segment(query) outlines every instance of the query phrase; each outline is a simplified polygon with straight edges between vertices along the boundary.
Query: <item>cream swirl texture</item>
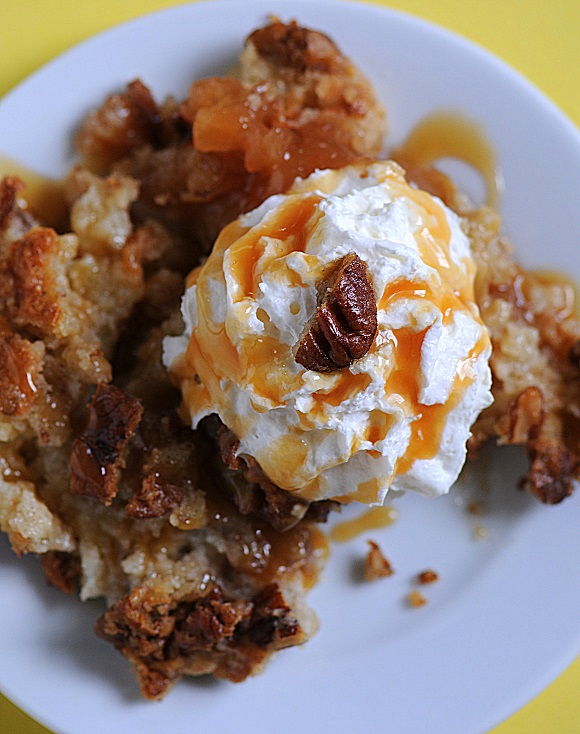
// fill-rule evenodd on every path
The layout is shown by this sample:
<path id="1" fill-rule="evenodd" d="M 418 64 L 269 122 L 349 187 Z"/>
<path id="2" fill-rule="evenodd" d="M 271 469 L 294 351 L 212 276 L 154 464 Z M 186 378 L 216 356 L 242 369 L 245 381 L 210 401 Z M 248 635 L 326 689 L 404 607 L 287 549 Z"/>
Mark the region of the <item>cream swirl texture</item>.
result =
<path id="1" fill-rule="evenodd" d="M 178 377 L 192 426 L 214 412 L 239 439 L 238 453 L 255 458 L 272 482 L 302 498 L 382 503 L 388 491 L 413 490 L 428 496 L 446 494 L 463 467 L 470 428 L 480 411 L 491 403 L 490 342 L 476 305 L 473 290 L 474 267 L 467 238 L 456 215 L 436 198 L 408 184 L 400 167 L 389 161 L 318 172 L 295 183 L 287 194 L 274 196 L 224 229 L 206 262 L 190 274 L 182 304 L 185 329 L 181 336 L 165 338 L 164 363 Z M 295 360 L 296 346 L 318 305 L 318 283 L 339 260 L 353 252 L 365 263 L 377 304 L 377 331 L 369 352 L 342 369 L 326 373 L 306 369 Z"/>

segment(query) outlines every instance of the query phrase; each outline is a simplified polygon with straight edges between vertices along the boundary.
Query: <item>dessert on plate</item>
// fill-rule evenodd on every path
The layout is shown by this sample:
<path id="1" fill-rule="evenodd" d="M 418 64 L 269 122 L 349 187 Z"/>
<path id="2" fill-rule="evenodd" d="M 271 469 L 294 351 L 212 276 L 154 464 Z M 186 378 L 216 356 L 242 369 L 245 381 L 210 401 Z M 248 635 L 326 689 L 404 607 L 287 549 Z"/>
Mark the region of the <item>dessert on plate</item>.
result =
<path id="1" fill-rule="evenodd" d="M 296 181 L 286 194 L 269 197 L 261 206 L 224 228 L 206 261 L 189 276 L 183 306 L 186 333 L 165 339 L 164 362 L 179 378 L 185 406 L 195 428 L 206 415 L 217 415 L 237 439 L 236 453 L 242 461 L 256 461 L 270 481 L 299 499 L 382 504 L 388 491 L 414 490 L 429 496 L 447 492 L 463 466 L 470 427 L 483 408 L 491 404 L 490 341 L 473 296 L 474 263 L 458 217 L 441 202 L 406 182 L 403 170 L 392 162 L 374 162 L 321 171 Z"/>
<path id="2" fill-rule="evenodd" d="M 157 100 L 139 79 L 107 98 L 84 122 L 76 139 L 79 162 L 64 179 L 62 222 L 42 222 L 19 177 L 4 177 L 0 191 L 0 524 L 17 554 L 37 554 L 48 581 L 66 592 L 107 602 L 95 630 L 132 662 L 144 697 L 160 699 L 180 676 L 208 674 L 238 682 L 259 671 L 276 651 L 305 642 L 316 630 L 317 618 L 305 601 L 329 553 L 321 524 L 345 502 L 378 503 L 409 489 L 430 496 L 448 492 L 463 464 L 488 439 L 527 447 L 531 465 L 523 484 L 545 503 L 559 502 L 571 493 L 579 472 L 580 329 L 568 287 L 521 269 L 500 233 L 499 216 L 487 207 L 476 208 L 438 170 L 387 160 L 385 111 L 364 74 L 323 33 L 273 19 L 246 39 L 236 75 L 194 81 L 185 100 Z"/>

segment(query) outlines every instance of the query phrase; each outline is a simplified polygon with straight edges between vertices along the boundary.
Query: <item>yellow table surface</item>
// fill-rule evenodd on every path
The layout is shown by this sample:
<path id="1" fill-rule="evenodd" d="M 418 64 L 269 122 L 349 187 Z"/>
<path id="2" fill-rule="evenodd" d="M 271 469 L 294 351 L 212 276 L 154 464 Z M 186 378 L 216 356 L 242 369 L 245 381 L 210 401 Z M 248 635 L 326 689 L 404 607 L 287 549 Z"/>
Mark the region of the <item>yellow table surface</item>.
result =
<path id="1" fill-rule="evenodd" d="M 411 13 L 457 32 L 491 51 L 525 75 L 561 108 L 576 125 L 580 127 L 580 0 L 466 0 L 373 0 L 376 4 Z M 97 32 L 138 15 L 179 4 L 170 0 L 101 0 L 90 2 L 82 0 L 24 0 L 10 3 L 0 0 L 0 96 L 54 56 Z M 493 730 L 493 734 L 580 734 L 580 657 L 563 674 L 533 701 Z M 0 734 L 48 734 L 47 730 L 31 719 L 0 695 Z M 430 734 L 439 734 L 435 728 Z"/>

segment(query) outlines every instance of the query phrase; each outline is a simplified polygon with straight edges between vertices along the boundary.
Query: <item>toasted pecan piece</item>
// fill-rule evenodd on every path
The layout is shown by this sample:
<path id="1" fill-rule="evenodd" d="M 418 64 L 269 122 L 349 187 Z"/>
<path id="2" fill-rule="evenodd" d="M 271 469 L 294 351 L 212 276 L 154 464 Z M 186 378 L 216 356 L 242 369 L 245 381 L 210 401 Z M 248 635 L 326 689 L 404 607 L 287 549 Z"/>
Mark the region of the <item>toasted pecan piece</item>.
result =
<path id="1" fill-rule="evenodd" d="M 275 67 L 289 67 L 303 75 L 307 70 L 328 73 L 335 73 L 343 67 L 345 62 L 332 40 L 322 33 L 299 26 L 295 21 L 288 24 L 278 21 L 274 21 L 267 26 L 257 29 L 248 37 L 247 42 L 254 45 L 259 55 L 267 59 Z"/>
<path id="2" fill-rule="evenodd" d="M 557 504 L 573 493 L 575 483 L 580 475 L 580 458 L 554 437 L 548 430 L 545 434 L 535 439 L 529 445 L 528 450 L 531 462 L 530 469 L 522 483 L 523 487 L 531 492 L 546 504 Z"/>
<path id="3" fill-rule="evenodd" d="M 435 583 L 439 578 L 438 573 L 432 569 L 427 569 L 417 574 L 417 583 L 423 585 Z"/>
<path id="4" fill-rule="evenodd" d="M 307 369 L 322 372 L 330 372 L 340 370 L 366 354 L 369 350 L 375 337 L 377 326 L 377 306 L 373 288 L 368 275 L 366 265 L 356 254 L 351 253 L 340 259 L 319 285 L 319 304 L 315 314 L 307 325 L 305 332 L 298 342 L 295 354 L 296 361 Z"/>
<path id="5" fill-rule="evenodd" d="M 272 583 L 263 589 L 254 599 L 254 606 L 248 635 L 250 640 L 263 648 L 274 646 L 278 649 L 301 643 L 305 639 L 298 622 L 294 616 L 279 587 L 276 583 Z"/>
<path id="6" fill-rule="evenodd" d="M 142 415 L 142 407 L 139 401 L 113 385 L 99 385 L 91 402 L 88 407 L 88 421 L 84 433 L 74 441 L 70 459 L 71 476 L 70 489 L 72 493 L 97 497 L 107 506 L 118 493 L 117 481 L 122 462 L 122 452 L 136 430 Z"/>
<path id="7" fill-rule="evenodd" d="M 504 417 L 499 429 L 500 436 L 499 443 L 512 444 L 524 444 L 537 434 L 539 428 L 543 421 L 545 413 L 543 395 L 537 386 L 529 386 L 512 400 L 509 405 L 509 411 Z"/>
<path id="8" fill-rule="evenodd" d="M 152 471 L 144 477 L 139 492 L 134 495 L 126 507 L 127 514 L 136 518 L 147 518 L 162 517 L 179 505 L 183 498 L 183 490 L 178 486 L 162 479 L 158 472 Z"/>
<path id="9" fill-rule="evenodd" d="M 196 603 L 176 628 L 172 644 L 182 655 L 198 651 L 208 651 L 217 647 L 225 640 L 230 640 L 235 635 L 237 626 L 245 619 L 249 618 L 253 607 L 248 601 L 229 601 L 224 599 L 220 589 L 216 588 L 208 596 L 201 599 Z"/>
<path id="10" fill-rule="evenodd" d="M 174 415 L 159 415 L 152 410 L 143 395 L 144 412 L 135 437 L 128 448 L 126 459 L 127 468 L 123 486 L 132 490 L 132 495 L 124 509 L 128 516 L 136 519 L 167 518 L 174 527 L 189 530 L 205 526 L 208 520 L 206 494 L 199 486 L 200 462 L 200 447 L 189 429 Z M 154 387 L 154 382 L 148 374 L 148 384 L 151 391 Z"/>
<path id="11" fill-rule="evenodd" d="M 161 144 L 163 129 L 163 119 L 159 108 L 147 86 L 137 79 L 127 85 L 124 91 L 109 96 L 101 108 L 91 113 L 85 120 L 76 138 L 76 145 L 79 151 L 91 161 L 108 162 L 128 154 L 137 147 L 148 144 L 157 147 Z"/>
<path id="12" fill-rule="evenodd" d="M 59 236 L 52 228 L 34 227 L 17 240 L 10 243 L 0 259 L 0 303 L 8 320 L 17 326 L 26 328 L 39 335 L 50 335 L 61 336 L 70 332 L 77 323 L 68 316 L 68 297 L 69 290 L 64 271 L 65 265 L 74 254 L 76 247 L 75 239 L 68 236 Z"/>

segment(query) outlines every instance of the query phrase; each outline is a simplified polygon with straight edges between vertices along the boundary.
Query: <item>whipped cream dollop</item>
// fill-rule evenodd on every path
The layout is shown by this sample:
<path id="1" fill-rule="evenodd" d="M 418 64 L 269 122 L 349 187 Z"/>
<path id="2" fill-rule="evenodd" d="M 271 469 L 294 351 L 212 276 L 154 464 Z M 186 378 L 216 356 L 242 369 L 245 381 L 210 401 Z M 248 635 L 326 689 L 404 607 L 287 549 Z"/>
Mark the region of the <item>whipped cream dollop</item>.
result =
<path id="1" fill-rule="evenodd" d="M 194 428 L 204 416 L 215 413 L 239 439 L 238 454 L 254 457 L 272 482 L 306 500 L 332 499 L 382 504 L 388 491 L 413 490 L 430 497 L 448 492 L 463 466 L 470 428 L 480 411 L 491 403 L 490 342 L 473 297 L 474 266 L 467 238 L 456 215 L 438 199 L 408 184 L 400 167 L 389 161 L 316 172 L 305 180 L 297 180 L 287 195 L 277 195 L 224 228 L 206 262 L 190 274 L 181 306 L 186 329 L 181 336 L 165 338 L 163 361 L 180 382 L 184 404 Z M 305 368 L 295 360 L 297 345 L 319 304 L 318 284 L 341 257 L 354 253 L 365 263 L 377 304 L 377 331 L 369 351 L 346 367 L 327 373 Z"/>

